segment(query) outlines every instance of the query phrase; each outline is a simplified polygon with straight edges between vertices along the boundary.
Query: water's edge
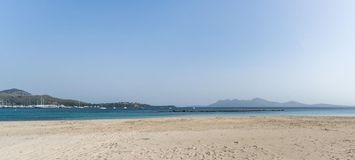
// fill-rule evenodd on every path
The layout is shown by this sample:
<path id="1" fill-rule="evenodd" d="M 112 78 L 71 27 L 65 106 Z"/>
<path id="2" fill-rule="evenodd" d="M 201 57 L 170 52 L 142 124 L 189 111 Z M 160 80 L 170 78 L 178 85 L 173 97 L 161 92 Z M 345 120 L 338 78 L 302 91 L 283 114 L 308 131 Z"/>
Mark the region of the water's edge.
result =
<path id="1" fill-rule="evenodd" d="M 296 108 L 298 107 L 290 108 L 274 108 L 257 107 L 253 108 L 206 108 L 191 110 L 182 109 L 177 111 L 165 110 L 124 110 L 104 109 L 106 110 L 98 109 L 77 109 L 59 108 L 51 109 L 29 108 L 25 109 L 5 108 L 0 108 L 0 121 L 29 121 L 52 120 L 83 120 L 106 119 L 141 119 L 150 118 L 173 117 L 210 116 L 281 116 L 330 116 L 355 117 L 355 108 L 346 107 L 342 108 Z"/>

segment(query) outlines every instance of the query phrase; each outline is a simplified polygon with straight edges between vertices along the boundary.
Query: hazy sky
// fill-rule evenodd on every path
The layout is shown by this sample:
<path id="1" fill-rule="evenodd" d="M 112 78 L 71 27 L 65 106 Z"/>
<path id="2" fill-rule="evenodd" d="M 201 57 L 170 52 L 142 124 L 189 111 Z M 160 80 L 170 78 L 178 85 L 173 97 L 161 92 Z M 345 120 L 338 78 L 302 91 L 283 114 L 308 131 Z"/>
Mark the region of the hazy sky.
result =
<path id="1" fill-rule="evenodd" d="M 64 98 L 72 98 L 92 102 L 131 101 L 161 105 L 166 104 L 184 105 L 201 104 L 208 104 L 220 99 L 234 98 L 245 99 L 260 97 L 276 101 L 294 100 L 309 103 L 329 103 L 355 105 L 355 0 L 349 0 L 217 0 L 117 0 L 113 1 L 63 0 L 8 0 L 1 0 L 0 5 L 0 89 L 19 88 L 37 94 L 48 94 Z"/>

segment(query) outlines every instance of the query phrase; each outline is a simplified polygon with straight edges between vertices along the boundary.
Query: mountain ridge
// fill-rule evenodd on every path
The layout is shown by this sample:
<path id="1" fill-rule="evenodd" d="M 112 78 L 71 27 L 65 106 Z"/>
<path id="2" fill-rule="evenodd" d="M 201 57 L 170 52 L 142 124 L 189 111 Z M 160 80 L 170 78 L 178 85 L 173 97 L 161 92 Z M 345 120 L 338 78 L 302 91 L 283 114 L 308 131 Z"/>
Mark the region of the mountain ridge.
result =
<path id="1" fill-rule="evenodd" d="M 260 98 L 254 98 L 250 100 L 229 99 L 221 100 L 219 100 L 216 102 L 206 106 L 207 107 L 351 107 L 349 106 L 342 105 L 324 104 L 309 104 L 301 103 L 296 101 L 278 102 L 271 101 Z"/>
<path id="2" fill-rule="evenodd" d="M 22 90 L 15 88 L 11 88 L 13 89 L 9 89 L 1 91 L 0 92 L 1 93 L 11 94 L 13 95 L 28 96 L 32 95 L 32 94 L 23 90 Z"/>
<path id="3" fill-rule="evenodd" d="M 126 108 L 142 109 L 167 108 L 177 108 L 173 105 L 157 106 L 133 102 L 124 102 L 102 103 L 89 103 L 82 101 L 70 99 L 65 99 L 49 96 L 51 95 L 34 95 L 26 91 L 14 88 L 0 91 L 0 105 L 13 106 L 25 106 L 48 105 L 67 106 L 76 107 L 85 106 L 89 107 Z M 235 99 L 231 99 L 219 100 L 216 102 L 206 106 L 199 106 L 202 107 L 353 107 L 351 106 L 342 105 L 324 104 L 321 103 L 317 104 L 309 104 L 301 103 L 296 101 L 278 102 L 271 101 L 261 98 L 257 97 L 249 100 Z"/>
<path id="4" fill-rule="evenodd" d="M 48 95 L 34 95 L 30 93 L 19 89 L 13 88 L 6 90 L 0 91 L 0 106 L 33 106 L 37 107 L 38 106 L 43 107 L 50 106 L 56 106 L 75 107 L 79 108 L 88 107 L 110 108 L 125 109 L 167 109 L 174 108 L 176 107 L 171 105 L 161 106 L 156 106 L 145 104 L 134 102 L 123 102 L 101 103 L 90 103 L 82 101 L 70 99 L 64 99 L 55 97 Z"/>

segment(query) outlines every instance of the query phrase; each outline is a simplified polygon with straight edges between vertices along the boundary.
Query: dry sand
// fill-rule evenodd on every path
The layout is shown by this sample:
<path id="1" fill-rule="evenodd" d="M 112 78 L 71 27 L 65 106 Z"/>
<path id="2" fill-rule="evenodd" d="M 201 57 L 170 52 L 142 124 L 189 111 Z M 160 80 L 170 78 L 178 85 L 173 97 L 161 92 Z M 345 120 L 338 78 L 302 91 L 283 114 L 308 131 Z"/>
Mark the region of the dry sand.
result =
<path id="1" fill-rule="evenodd" d="M 89 160 L 100 159 L 104 160 L 137 159 L 241 159 L 258 159 L 262 160 L 277 159 L 291 159 L 296 160 L 307 159 L 312 160 L 323 159 L 355 160 L 355 118 L 335 117 L 252 117 L 239 118 L 202 117 L 198 118 L 172 118 L 133 120 L 101 120 L 79 121 L 48 121 L 26 122 L 0 122 L 0 160 L 55 160 L 59 159 L 82 160 Z"/>

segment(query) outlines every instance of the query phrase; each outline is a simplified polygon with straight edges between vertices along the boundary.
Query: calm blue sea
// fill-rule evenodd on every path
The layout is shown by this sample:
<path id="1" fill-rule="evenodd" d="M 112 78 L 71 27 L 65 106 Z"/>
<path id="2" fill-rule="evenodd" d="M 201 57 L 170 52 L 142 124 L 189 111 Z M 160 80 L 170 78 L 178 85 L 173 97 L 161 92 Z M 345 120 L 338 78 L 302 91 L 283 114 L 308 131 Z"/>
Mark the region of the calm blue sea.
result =
<path id="1" fill-rule="evenodd" d="M 261 111 L 239 112 L 172 112 L 153 110 L 124 110 L 104 109 L 106 110 L 98 109 L 67 109 L 63 108 L 51 109 L 41 109 L 37 108 L 29 109 L 18 109 L 0 108 L 0 121 L 16 121 L 39 120 L 80 120 L 103 119 L 129 119 L 146 118 L 169 117 L 192 116 L 355 116 L 355 108 L 276 108 L 279 109 L 283 109 L 283 111 Z M 256 109 L 262 109 L 260 108 L 253 108 Z M 276 109 L 274 108 L 268 108 L 271 109 Z"/>

